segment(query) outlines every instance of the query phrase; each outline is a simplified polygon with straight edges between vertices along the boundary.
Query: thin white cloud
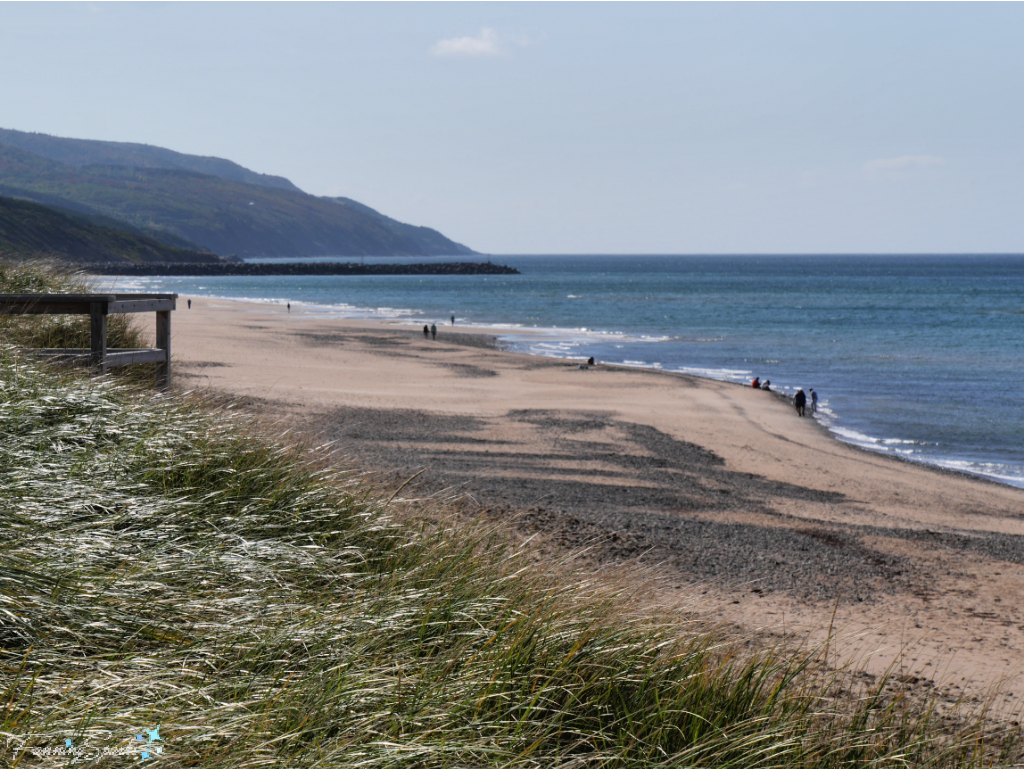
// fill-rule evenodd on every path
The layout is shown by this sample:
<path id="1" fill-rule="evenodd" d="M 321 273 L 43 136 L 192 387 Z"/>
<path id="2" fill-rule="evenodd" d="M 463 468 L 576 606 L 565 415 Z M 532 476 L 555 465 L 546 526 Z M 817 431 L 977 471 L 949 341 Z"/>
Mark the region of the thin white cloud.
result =
<path id="1" fill-rule="evenodd" d="M 946 160 L 939 157 L 925 155 L 907 156 L 894 158 L 870 160 L 862 168 L 863 174 L 870 178 L 901 177 L 920 170 L 938 167 L 946 165 Z"/>
<path id="2" fill-rule="evenodd" d="M 442 40 L 435 44 L 431 49 L 431 53 L 436 56 L 492 56 L 501 54 L 502 52 L 497 35 L 492 28 L 483 28 L 477 37 L 465 37 Z"/>

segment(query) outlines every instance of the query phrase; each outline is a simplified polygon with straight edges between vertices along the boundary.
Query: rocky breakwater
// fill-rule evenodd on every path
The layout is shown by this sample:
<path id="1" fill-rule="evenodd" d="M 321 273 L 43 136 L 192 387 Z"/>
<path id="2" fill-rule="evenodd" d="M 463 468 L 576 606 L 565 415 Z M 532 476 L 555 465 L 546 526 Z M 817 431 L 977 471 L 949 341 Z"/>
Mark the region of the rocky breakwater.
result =
<path id="1" fill-rule="evenodd" d="M 520 274 L 516 268 L 489 263 L 460 262 L 395 264 L 374 264 L 322 262 L 248 263 L 223 262 L 219 263 L 151 263 L 89 264 L 80 266 L 83 272 L 98 275 L 145 276 L 207 276 L 352 275 L 492 275 Z"/>

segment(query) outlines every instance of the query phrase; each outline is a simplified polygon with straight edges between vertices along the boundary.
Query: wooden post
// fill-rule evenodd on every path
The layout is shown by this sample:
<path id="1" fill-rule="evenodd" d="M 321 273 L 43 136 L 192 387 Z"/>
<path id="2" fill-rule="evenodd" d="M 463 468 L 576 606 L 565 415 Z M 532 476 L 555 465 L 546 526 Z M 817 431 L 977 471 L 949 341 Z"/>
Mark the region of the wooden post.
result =
<path id="1" fill-rule="evenodd" d="M 107 344 L 107 301 L 92 301 L 90 305 L 91 333 L 91 363 L 98 375 L 106 373 L 105 361 Z"/>
<path id="2" fill-rule="evenodd" d="M 157 311 L 156 316 L 156 347 L 164 351 L 166 357 L 164 362 L 158 363 L 156 373 L 156 383 L 159 388 L 168 388 L 171 381 L 171 311 Z"/>

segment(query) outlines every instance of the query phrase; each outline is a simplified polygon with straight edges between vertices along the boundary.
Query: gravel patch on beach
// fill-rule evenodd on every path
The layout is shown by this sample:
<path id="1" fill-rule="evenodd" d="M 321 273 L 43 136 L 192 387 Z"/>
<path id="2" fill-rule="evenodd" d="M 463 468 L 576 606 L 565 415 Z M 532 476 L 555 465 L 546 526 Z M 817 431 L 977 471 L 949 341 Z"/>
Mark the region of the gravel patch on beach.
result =
<path id="1" fill-rule="evenodd" d="M 720 457 L 698 445 L 675 439 L 649 426 L 619 421 L 599 413 L 516 410 L 504 416 L 545 441 L 549 451 L 524 451 L 517 441 L 496 441 L 485 436 L 489 420 L 421 411 L 344 408 L 314 417 L 307 426 L 326 439 L 338 442 L 340 452 L 362 457 L 370 466 L 391 469 L 399 478 L 429 468 L 416 482 L 420 493 L 460 490 L 468 510 L 507 520 L 522 530 L 543 532 L 556 545 L 573 550 L 588 548 L 592 558 L 604 563 L 639 563 L 692 582 L 711 581 L 759 594 L 782 591 L 804 600 L 832 601 L 839 597 L 859 603 L 909 587 L 927 577 L 906 558 L 864 545 L 866 535 L 893 536 L 891 531 L 865 527 L 817 525 L 779 513 L 772 503 L 781 499 L 843 505 L 844 496 L 728 470 Z M 744 521 L 729 521 L 730 514 L 742 514 Z"/>

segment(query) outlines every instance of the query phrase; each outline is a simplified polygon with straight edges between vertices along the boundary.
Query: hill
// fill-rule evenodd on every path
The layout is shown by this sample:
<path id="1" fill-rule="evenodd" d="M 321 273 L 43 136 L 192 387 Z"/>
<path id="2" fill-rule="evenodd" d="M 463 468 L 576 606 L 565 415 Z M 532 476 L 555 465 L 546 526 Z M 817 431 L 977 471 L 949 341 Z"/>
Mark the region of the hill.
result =
<path id="1" fill-rule="evenodd" d="M 57 256 L 73 262 L 111 264 L 122 263 L 139 263 L 221 262 L 215 254 L 170 247 L 143 235 L 94 224 L 85 219 L 63 213 L 33 202 L 0 197 L 0 253 L 13 253 L 23 256 Z"/>
<path id="2" fill-rule="evenodd" d="M 195 156 L 145 144 L 75 139 L 4 129 L 0 129 L 0 143 L 75 167 L 91 165 L 112 165 L 139 168 L 162 168 L 186 170 L 251 184 L 295 191 L 300 190 L 286 178 L 256 173 L 231 161 L 215 157 Z"/>
<path id="3" fill-rule="evenodd" d="M 102 216 L 124 222 L 167 244 L 180 246 L 186 241 L 219 253 L 246 256 L 394 255 L 403 256 L 464 255 L 476 253 L 429 228 L 404 224 L 348 199 L 319 198 L 301 191 L 288 181 L 257 174 L 225 160 L 184 155 L 149 146 L 77 140 L 0 130 L 0 194 L 29 198 L 46 205 L 67 208 L 93 217 Z"/>
<path id="4" fill-rule="evenodd" d="M 453 252 L 449 250 L 454 244 L 439 232 L 431 228 L 406 224 L 384 215 L 369 207 L 354 200 L 345 197 L 323 198 L 329 200 L 375 218 L 383 223 L 391 232 L 418 242 L 438 254 L 474 253 L 468 249 Z"/>
<path id="5" fill-rule="evenodd" d="M 0 196 L 32 201 L 79 221 L 85 221 L 101 227 L 121 230 L 152 239 L 170 247 L 194 251 L 204 252 L 209 250 L 188 240 L 149 226 L 131 224 L 126 221 L 101 214 L 87 206 L 52 195 L 24 190 L 0 184 Z"/>

